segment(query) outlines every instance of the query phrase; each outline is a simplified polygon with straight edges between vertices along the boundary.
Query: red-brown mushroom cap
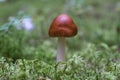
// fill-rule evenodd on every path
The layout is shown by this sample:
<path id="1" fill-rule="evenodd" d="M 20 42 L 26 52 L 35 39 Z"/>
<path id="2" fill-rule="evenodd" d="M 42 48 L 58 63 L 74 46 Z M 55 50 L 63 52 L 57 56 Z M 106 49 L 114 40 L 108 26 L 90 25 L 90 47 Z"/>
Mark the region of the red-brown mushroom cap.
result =
<path id="1" fill-rule="evenodd" d="M 76 35 L 77 33 L 77 27 L 73 21 L 72 18 L 71 19 L 68 15 L 64 14 L 60 14 L 62 15 L 57 16 L 53 21 L 50 27 L 49 32 L 49 36 L 54 37 L 71 37 Z"/>

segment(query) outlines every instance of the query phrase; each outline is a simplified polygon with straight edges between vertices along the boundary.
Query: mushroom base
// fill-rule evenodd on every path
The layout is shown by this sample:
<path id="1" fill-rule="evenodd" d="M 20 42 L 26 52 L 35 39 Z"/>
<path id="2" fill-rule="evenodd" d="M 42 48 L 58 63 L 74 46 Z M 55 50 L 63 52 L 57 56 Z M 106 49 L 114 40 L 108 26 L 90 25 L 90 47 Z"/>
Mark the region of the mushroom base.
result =
<path id="1" fill-rule="evenodd" d="M 57 62 L 65 61 L 65 56 L 66 58 L 65 51 L 65 38 L 64 37 L 60 37 L 59 36 L 58 41 L 57 54 Z"/>

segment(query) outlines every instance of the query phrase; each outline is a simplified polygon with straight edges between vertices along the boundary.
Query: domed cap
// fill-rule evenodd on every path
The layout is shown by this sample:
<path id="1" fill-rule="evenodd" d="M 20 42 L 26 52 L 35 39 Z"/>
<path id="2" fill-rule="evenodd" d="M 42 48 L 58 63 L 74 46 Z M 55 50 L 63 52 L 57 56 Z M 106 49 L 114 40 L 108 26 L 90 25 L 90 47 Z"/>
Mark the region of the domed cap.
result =
<path id="1" fill-rule="evenodd" d="M 71 37 L 76 35 L 77 33 L 77 27 L 73 21 L 69 16 L 65 14 L 60 14 L 62 15 L 57 16 L 53 21 L 50 27 L 49 32 L 49 36 L 54 37 Z"/>

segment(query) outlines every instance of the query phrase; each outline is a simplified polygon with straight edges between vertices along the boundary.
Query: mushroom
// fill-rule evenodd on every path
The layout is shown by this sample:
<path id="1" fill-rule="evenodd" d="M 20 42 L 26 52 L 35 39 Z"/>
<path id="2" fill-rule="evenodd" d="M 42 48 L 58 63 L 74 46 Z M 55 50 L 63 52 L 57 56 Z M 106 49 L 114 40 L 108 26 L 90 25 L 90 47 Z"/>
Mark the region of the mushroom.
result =
<path id="1" fill-rule="evenodd" d="M 65 51 L 65 37 L 72 37 L 76 35 L 77 33 L 77 27 L 73 21 L 72 18 L 71 18 L 66 14 L 62 14 L 60 15 L 55 18 L 50 26 L 49 32 L 49 36 L 52 37 L 58 37 L 58 41 L 57 52 L 57 62 L 65 61 L 65 56 L 66 58 Z"/>

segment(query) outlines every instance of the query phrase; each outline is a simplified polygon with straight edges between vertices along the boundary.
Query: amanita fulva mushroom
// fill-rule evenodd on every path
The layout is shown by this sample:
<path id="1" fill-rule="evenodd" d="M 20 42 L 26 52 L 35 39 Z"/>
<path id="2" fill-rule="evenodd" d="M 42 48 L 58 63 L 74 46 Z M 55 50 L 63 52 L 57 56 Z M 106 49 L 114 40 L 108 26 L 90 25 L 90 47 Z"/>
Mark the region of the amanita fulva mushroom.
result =
<path id="1" fill-rule="evenodd" d="M 50 27 L 49 32 L 49 36 L 52 37 L 58 37 L 58 41 L 57 54 L 57 62 L 65 61 L 65 56 L 66 58 L 65 51 L 65 37 L 72 37 L 76 35 L 77 33 L 77 27 L 73 21 L 72 18 L 71 19 L 68 15 L 64 14 L 60 14 L 62 15 L 57 16 L 53 21 Z"/>

